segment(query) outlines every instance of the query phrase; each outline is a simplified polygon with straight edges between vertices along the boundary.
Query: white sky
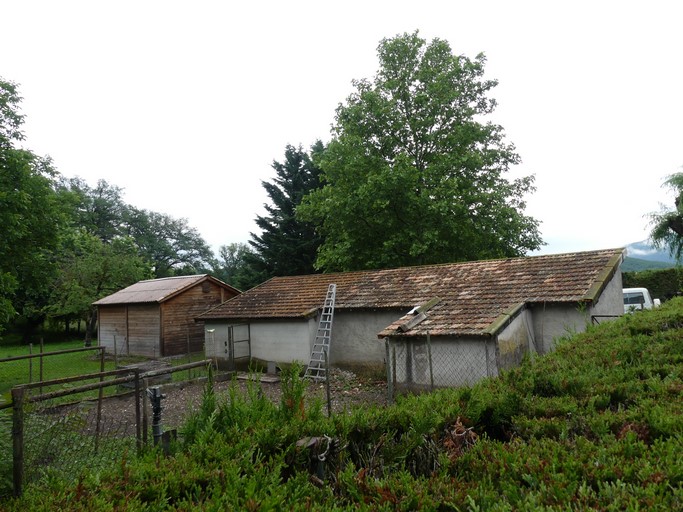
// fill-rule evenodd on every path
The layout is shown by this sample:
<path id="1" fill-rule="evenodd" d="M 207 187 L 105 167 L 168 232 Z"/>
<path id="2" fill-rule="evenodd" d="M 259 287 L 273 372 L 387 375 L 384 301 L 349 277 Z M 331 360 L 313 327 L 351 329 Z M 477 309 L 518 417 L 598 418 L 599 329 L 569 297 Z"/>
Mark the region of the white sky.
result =
<path id="1" fill-rule="evenodd" d="M 421 37 L 446 39 L 457 54 L 488 56 L 487 77 L 500 80 L 492 95 L 500 103 L 493 120 L 502 125 L 523 159 L 513 175 L 536 174 L 537 191 L 529 198 L 527 213 L 540 220 L 546 253 L 619 247 L 648 237 L 647 214 L 674 201 L 661 185 L 667 175 L 680 171 L 683 164 L 683 1 L 574 1 L 568 2 L 526 1 L 276 1 L 106 1 L 0 0 L 0 77 L 20 84 L 27 149 L 52 157 L 59 171 L 67 177 L 80 176 L 93 186 L 99 178 L 124 189 L 124 200 L 135 206 L 187 219 L 216 250 L 219 245 L 248 241 L 250 232 L 258 232 L 254 219 L 268 199 L 260 182 L 273 179 L 272 160 L 283 161 L 286 143 L 307 148 L 318 138 L 328 142 L 335 109 L 352 91 L 353 78 L 372 78 L 377 68 L 376 49 L 380 39 L 419 29 Z"/>

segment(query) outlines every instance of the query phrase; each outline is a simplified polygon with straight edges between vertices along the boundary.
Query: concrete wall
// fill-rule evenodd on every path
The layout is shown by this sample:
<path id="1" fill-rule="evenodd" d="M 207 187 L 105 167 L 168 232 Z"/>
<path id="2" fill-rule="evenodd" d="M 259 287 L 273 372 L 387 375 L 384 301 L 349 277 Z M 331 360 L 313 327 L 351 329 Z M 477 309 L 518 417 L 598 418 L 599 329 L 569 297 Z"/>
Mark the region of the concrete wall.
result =
<path id="1" fill-rule="evenodd" d="M 332 331 L 332 338 L 330 350 L 330 362 L 335 366 L 360 371 L 384 371 L 385 345 L 383 340 L 378 339 L 377 334 L 407 312 L 398 310 L 392 311 L 343 311 L 335 312 Z"/>
<path id="2" fill-rule="evenodd" d="M 233 336 L 235 340 L 235 358 L 248 356 L 246 343 L 238 343 L 248 337 L 250 341 L 251 358 L 267 362 L 271 361 L 287 363 L 297 361 L 304 363 L 308 363 L 317 325 L 311 320 L 282 320 L 280 321 L 253 321 L 249 324 L 232 324 L 225 321 L 206 321 L 205 326 L 205 354 L 210 358 L 229 359 L 229 347 L 228 340 L 230 327 L 233 326 Z"/>
<path id="3" fill-rule="evenodd" d="M 532 327 L 532 320 L 530 311 L 524 308 L 503 331 L 499 333 L 497 343 L 497 359 L 498 365 L 500 370 L 509 369 L 518 366 L 521 362 L 526 354 L 537 352 L 534 334 Z"/>
<path id="4" fill-rule="evenodd" d="M 618 270 L 608 284 L 596 303 L 591 309 L 591 315 L 614 315 L 619 316 L 623 315 L 623 291 L 622 274 Z M 607 319 L 597 319 L 601 322 Z"/>
<path id="5" fill-rule="evenodd" d="M 385 347 L 383 341 L 377 338 L 377 333 L 402 316 L 403 312 L 371 311 L 363 311 L 351 312 L 334 312 L 330 353 L 330 364 L 338 367 L 362 371 L 384 371 Z M 250 324 L 251 354 L 252 358 L 281 363 L 289 363 L 297 360 L 304 364 L 308 364 L 316 335 L 319 318 L 313 317 L 309 319 L 298 319 L 277 321 L 267 320 L 252 320 Z M 215 357 L 228 358 L 225 345 L 228 339 L 229 322 L 207 321 L 205 325 L 206 332 L 213 329 L 213 333 L 205 332 L 206 355 L 211 358 Z"/>
<path id="6" fill-rule="evenodd" d="M 587 327 L 592 324 L 592 315 L 606 315 L 611 318 L 623 315 L 623 299 L 621 274 L 618 270 L 606 286 L 596 303 L 588 307 L 584 307 L 577 304 L 536 304 L 530 307 L 533 319 L 533 331 L 540 353 L 544 354 L 554 350 L 556 339 L 572 334 L 585 331 Z M 604 318 L 599 321 L 608 321 L 608 318 Z"/>

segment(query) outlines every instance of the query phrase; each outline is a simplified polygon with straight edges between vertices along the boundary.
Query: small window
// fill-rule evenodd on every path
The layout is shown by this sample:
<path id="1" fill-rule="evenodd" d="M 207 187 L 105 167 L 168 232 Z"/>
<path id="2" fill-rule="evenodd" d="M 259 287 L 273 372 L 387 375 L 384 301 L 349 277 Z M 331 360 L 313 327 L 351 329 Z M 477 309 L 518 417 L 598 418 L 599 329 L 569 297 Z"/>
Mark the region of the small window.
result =
<path id="1" fill-rule="evenodd" d="M 202 285 L 202 291 L 203 293 L 207 293 L 210 292 L 211 288 L 210 283 L 208 282 L 204 282 Z"/>
<path id="2" fill-rule="evenodd" d="M 642 292 L 638 292 L 634 293 L 624 293 L 624 305 L 637 305 L 644 304 L 645 300 L 644 301 L 644 296 Z"/>

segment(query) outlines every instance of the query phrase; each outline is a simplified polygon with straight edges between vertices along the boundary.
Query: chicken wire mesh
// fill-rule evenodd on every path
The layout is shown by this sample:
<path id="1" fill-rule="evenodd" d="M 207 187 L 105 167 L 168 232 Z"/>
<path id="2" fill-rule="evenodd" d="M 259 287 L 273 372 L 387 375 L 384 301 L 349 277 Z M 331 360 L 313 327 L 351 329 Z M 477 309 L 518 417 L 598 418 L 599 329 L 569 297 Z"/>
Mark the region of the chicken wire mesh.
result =
<path id="1" fill-rule="evenodd" d="M 45 400 L 28 404 L 24 409 L 23 428 L 23 483 L 39 481 L 54 473 L 67 478 L 76 478 L 86 467 L 92 471 L 113 465 L 129 452 L 135 452 L 139 437 L 136 433 L 136 411 L 126 407 L 120 408 L 111 403 L 119 401 L 115 398 L 106 398 L 100 408 L 96 399 L 83 400 L 77 403 L 62 403 L 57 399 Z"/>
<path id="2" fill-rule="evenodd" d="M 391 392 L 420 392 L 442 387 L 457 387 L 471 385 L 484 378 L 498 375 L 497 357 L 495 343 L 487 340 L 460 340 L 434 341 L 428 338 L 418 338 L 416 339 L 397 339 L 387 340 L 387 371 Z"/>
<path id="3" fill-rule="evenodd" d="M 7 440 L 5 432 L 9 432 L 8 450 L 3 450 L 5 458 L 0 454 L 0 477 L 5 479 L 4 483 L 0 482 L 0 495 L 8 488 L 6 480 L 11 478 L 14 495 L 20 494 L 27 483 L 46 481 L 52 474 L 62 479 L 76 479 L 85 471 L 97 471 L 120 464 L 122 460 L 133 457 L 148 440 L 148 432 L 153 429 L 153 410 L 146 390 L 161 389 L 156 380 L 170 381 L 171 374 L 185 376 L 208 372 L 209 360 L 204 360 L 160 370 L 142 372 L 140 368 L 116 370 L 19 386 L 12 389 L 12 410 L 1 411 L 3 418 L 10 417 L 9 428 L 5 429 L 0 422 L 0 444 Z"/>

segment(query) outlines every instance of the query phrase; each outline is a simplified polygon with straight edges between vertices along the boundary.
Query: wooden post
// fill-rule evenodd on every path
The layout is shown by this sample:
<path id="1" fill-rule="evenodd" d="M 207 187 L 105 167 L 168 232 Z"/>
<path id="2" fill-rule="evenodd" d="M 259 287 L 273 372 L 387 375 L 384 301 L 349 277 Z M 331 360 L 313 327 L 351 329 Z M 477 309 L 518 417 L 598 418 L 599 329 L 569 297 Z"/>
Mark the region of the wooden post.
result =
<path id="1" fill-rule="evenodd" d="M 190 341 L 189 327 L 186 327 L 186 332 L 187 354 L 187 360 L 188 364 L 192 362 L 191 360 Z M 188 381 L 192 379 L 192 374 L 190 369 L 188 369 Z"/>
<path id="2" fill-rule="evenodd" d="M 23 441 L 24 409 L 23 411 L 25 388 L 18 387 L 11 390 L 13 405 L 13 425 L 12 429 L 13 445 L 13 476 L 14 496 L 18 497 L 22 494 L 22 490 L 24 467 L 24 445 Z"/>
<path id="3" fill-rule="evenodd" d="M 99 386 L 98 397 L 96 420 L 95 441 L 95 453 L 98 453 L 99 443 L 100 428 L 101 420 L 101 416 L 103 397 L 103 386 Z M 103 375 L 105 368 L 104 351 L 102 347 L 100 349 L 100 384 L 105 380 Z"/>
<path id="4" fill-rule="evenodd" d="M 142 402 L 142 440 L 144 445 L 147 445 L 148 439 L 148 398 L 147 391 L 149 387 L 149 380 L 146 378 L 143 379 Z"/>
<path id="5" fill-rule="evenodd" d="M 434 389 L 433 366 L 432 362 L 431 341 L 430 334 L 428 331 L 427 336 L 428 359 L 429 364 L 430 382 L 430 389 L 432 390 Z"/>
<path id="6" fill-rule="evenodd" d="M 33 359 L 34 358 L 30 358 L 29 361 L 29 378 L 28 382 L 29 384 L 33 382 L 32 379 L 32 371 L 33 363 L 32 365 Z M 29 355 L 32 355 L 32 350 L 33 346 L 32 343 L 29 343 Z"/>
<path id="7" fill-rule="evenodd" d="M 114 351 L 114 363 L 115 369 L 118 368 L 117 348 L 117 343 L 116 336 L 114 333 L 113 337 Z"/>
<path id="8" fill-rule="evenodd" d="M 44 360 L 43 356 L 44 348 L 44 341 L 42 336 L 40 339 L 40 348 L 39 369 L 39 382 L 43 382 L 44 378 Z M 41 388 L 41 394 L 42 392 L 42 386 Z"/>
<path id="9" fill-rule="evenodd" d="M 392 348 L 392 384 L 393 382 L 392 389 L 392 393 L 396 392 L 397 376 L 396 369 L 397 371 L 396 352 L 396 348 L 395 344 Z M 393 400 L 393 394 L 392 395 L 392 402 Z"/>

